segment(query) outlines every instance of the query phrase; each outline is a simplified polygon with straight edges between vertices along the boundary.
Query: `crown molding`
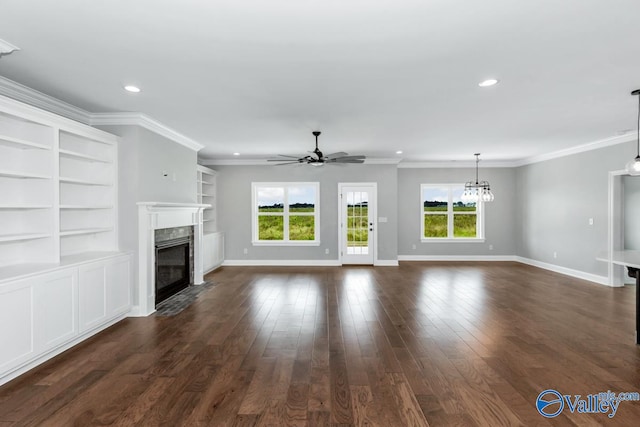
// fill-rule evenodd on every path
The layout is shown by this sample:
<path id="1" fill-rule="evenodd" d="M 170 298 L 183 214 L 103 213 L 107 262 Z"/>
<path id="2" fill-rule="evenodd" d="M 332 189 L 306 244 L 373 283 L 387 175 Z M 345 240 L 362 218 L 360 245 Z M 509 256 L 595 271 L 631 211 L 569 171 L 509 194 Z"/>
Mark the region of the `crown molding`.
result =
<path id="1" fill-rule="evenodd" d="M 194 151 L 198 151 L 205 146 L 150 117 L 141 113 L 120 112 L 116 113 L 92 113 L 26 86 L 1 76 L 0 77 L 0 94 L 13 99 L 41 109 L 91 126 L 106 125 L 130 125 L 139 126 L 165 137 Z"/>
<path id="2" fill-rule="evenodd" d="M 265 159 L 211 159 L 201 158 L 199 162 L 203 165 L 222 166 L 248 166 L 246 165 L 254 166 L 258 165 L 265 166 L 267 165 L 274 166 L 274 162 L 269 162 Z M 365 165 L 397 164 L 400 162 L 400 159 L 368 158 L 364 162 Z M 283 163 L 288 160 L 283 159 Z M 304 165 L 304 163 L 300 163 L 299 165 Z"/>
<path id="3" fill-rule="evenodd" d="M 514 162 L 514 167 L 518 167 L 541 162 L 577 154 L 602 148 L 629 142 L 635 140 L 635 135 L 631 133 L 628 134 L 610 137 L 584 144 L 548 153 L 519 160 Z"/>
<path id="4" fill-rule="evenodd" d="M 200 158 L 198 163 L 204 166 L 263 166 L 272 165 L 274 164 L 264 159 L 214 159 Z"/>
<path id="5" fill-rule="evenodd" d="M 134 125 L 142 127 L 157 134 L 165 137 L 196 152 L 205 147 L 203 145 L 154 119 L 142 113 L 134 113 L 123 112 L 119 113 L 92 113 L 90 123 L 92 126 L 103 125 Z"/>
<path id="6" fill-rule="evenodd" d="M 91 120 L 91 113 L 70 104 L 6 78 L 0 75 L 0 94 L 24 103 L 79 122 L 89 125 Z"/>
<path id="7" fill-rule="evenodd" d="M 398 164 L 398 168 L 406 169 L 417 168 L 436 168 L 434 169 L 442 168 L 446 169 L 457 168 L 475 168 L 476 164 L 475 161 L 435 161 L 431 162 L 403 162 Z M 515 167 L 516 163 L 512 161 L 488 161 L 480 160 L 480 167 L 485 168 L 508 168 Z"/>

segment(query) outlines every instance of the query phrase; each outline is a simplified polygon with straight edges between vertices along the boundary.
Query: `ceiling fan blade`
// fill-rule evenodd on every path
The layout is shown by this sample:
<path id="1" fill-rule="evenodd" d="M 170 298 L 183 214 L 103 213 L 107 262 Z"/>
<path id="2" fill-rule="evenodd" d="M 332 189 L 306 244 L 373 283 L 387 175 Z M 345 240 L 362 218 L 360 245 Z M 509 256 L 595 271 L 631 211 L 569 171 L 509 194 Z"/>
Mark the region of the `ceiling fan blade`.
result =
<path id="1" fill-rule="evenodd" d="M 300 157 L 298 156 L 293 156 L 287 155 L 277 154 L 277 156 L 284 157 L 288 158 L 297 159 Z"/>
<path id="2" fill-rule="evenodd" d="M 365 155 L 354 155 L 350 156 L 345 152 L 337 152 L 324 156 L 318 147 L 318 136 L 322 133 L 319 131 L 315 131 L 311 133 L 315 136 L 315 150 L 309 152 L 309 154 L 298 158 L 293 156 L 277 154 L 277 156 L 283 159 L 268 159 L 267 162 L 281 162 L 276 164 L 276 165 L 302 164 L 306 164 L 314 166 L 321 166 L 326 163 L 342 164 L 353 163 L 364 163 Z"/>
<path id="3" fill-rule="evenodd" d="M 337 153 L 333 153 L 326 156 L 324 157 L 327 159 L 339 158 L 340 157 L 348 156 L 348 153 L 344 152 L 335 152 Z"/>
<path id="4" fill-rule="evenodd" d="M 275 166 L 286 165 L 295 164 L 299 164 L 303 162 L 295 161 L 289 161 L 291 162 L 277 163 L 276 162 Z"/>
<path id="5" fill-rule="evenodd" d="M 352 156 L 346 156 L 340 157 L 333 159 L 331 159 L 331 161 L 338 162 L 359 163 L 363 163 L 366 157 L 362 155 L 354 155 Z"/>

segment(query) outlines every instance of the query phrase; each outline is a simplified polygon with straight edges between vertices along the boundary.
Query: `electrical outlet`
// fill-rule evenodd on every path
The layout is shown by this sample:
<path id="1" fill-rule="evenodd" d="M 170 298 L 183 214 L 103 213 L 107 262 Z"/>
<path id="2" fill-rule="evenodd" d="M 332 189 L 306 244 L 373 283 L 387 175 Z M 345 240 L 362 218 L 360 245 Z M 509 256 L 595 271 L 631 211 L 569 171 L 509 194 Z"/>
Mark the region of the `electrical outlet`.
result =
<path id="1" fill-rule="evenodd" d="M 489 249 L 491 252 L 494 248 L 492 244 L 489 245 Z"/>
<path id="2" fill-rule="evenodd" d="M 327 256 L 330 252 L 329 248 L 326 248 L 325 250 L 325 254 L 327 254 Z"/>
<path id="3" fill-rule="evenodd" d="M 248 254 L 248 250 L 249 249 L 245 248 L 244 247 L 243 252 L 245 255 Z"/>
<path id="4" fill-rule="evenodd" d="M 553 253 L 553 257 L 556 258 L 557 258 L 557 252 L 554 251 Z"/>
<path id="5" fill-rule="evenodd" d="M 594 222 L 593 218 L 589 218 L 589 225 L 593 225 L 594 223 Z"/>
<path id="6" fill-rule="evenodd" d="M 416 250 L 416 244 L 413 244 L 412 247 L 413 250 Z"/>

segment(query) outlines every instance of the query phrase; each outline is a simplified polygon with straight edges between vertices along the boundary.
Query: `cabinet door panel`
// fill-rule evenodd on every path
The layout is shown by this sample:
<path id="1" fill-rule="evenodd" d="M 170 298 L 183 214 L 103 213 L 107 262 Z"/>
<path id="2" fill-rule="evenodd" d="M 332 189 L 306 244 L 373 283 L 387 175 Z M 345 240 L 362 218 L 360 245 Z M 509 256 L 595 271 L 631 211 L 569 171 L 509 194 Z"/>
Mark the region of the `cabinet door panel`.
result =
<path id="1" fill-rule="evenodd" d="M 214 251 L 215 243 L 215 234 L 206 234 L 203 236 L 202 249 L 203 267 L 203 271 L 206 272 L 210 270 L 214 267 L 215 263 L 215 255 Z"/>
<path id="2" fill-rule="evenodd" d="M 103 262 L 80 267 L 80 278 L 79 295 L 80 307 L 79 311 L 80 315 L 80 330 L 83 332 L 101 323 L 107 317 L 106 300 L 106 292 L 105 269 Z"/>
<path id="3" fill-rule="evenodd" d="M 34 330 L 38 351 L 44 351 L 71 339 L 78 334 L 77 319 L 77 272 L 74 268 L 42 276 L 33 279 L 35 316 L 35 325 Z"/>
<path id="4" fill-rule="evenodd" d="M 107 301 L 107 310 L 108 316 L 114 316 L 129 311 L 131 303 L 131 281 L 130 258 L 129 257 L 118 260 L 106 267 Z"/>
<path id="5" fill-rule="evenodd" d="M 33 289 L 29 282 L 23 281 L 0 287 L 0 344 L 0 373 L 18 364 L 32 356 L 34 352 L 33 327 Z"/>

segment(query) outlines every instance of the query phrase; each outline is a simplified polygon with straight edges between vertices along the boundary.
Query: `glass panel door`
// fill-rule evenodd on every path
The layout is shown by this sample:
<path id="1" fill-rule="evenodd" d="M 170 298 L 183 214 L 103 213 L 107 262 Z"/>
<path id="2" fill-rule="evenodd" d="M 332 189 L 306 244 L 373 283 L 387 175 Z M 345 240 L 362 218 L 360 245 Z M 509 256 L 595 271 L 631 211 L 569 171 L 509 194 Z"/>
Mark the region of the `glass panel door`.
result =
<path id="1" fill-rule="evenodd" d="M 341 186 L 340 196 L 341 200 L 341 260 L 343 264 L 374 264 L 375 206 L 375 187 L 371 185 L 353 186 Z"/>

